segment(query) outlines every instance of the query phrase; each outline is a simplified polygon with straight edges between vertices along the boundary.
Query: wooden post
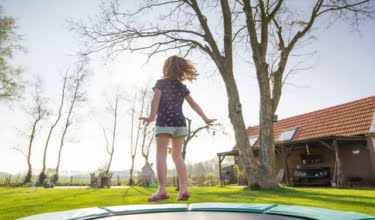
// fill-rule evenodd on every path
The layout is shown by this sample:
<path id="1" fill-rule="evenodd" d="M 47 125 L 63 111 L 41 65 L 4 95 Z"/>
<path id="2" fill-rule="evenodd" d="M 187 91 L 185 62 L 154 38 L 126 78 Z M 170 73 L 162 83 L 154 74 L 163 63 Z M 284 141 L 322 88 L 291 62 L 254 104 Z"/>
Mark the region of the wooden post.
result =
<path id="1" fill-rule="evenodd" d="M 337 152 L 338 148 L 336 151 L 335 147 L 328 144 L 323 141 L 317 141 L 321 144 L 331 150 L 335 153 L 334 172 L 333 173 L 331 182 L 332 186 L 336 186 L 337 184 L 337 158 L 338 154 Z M 335 139 L 334 142 L 336 141 Z M 337 145 L 337 142 L 336 143 Z"/>
<path id="2" fill-rule="evenodd" d="M 11 177 L 12 176 L 11 173 L 8 177 L 7 182 L 6 180 L 6 185 L 10 185 Z"/>
<path id="3" fill-rule="evenodd" d="M 102 188 L 102 179 L 100 175 L 100 173 L 96 178 L 97 183 L 97 187 L 100 188 Z"/>
<path id="4" fill-rule="evenodd" d="M 370 157 L 372 167 L 373 173 L 372 171 L 374 178 L 375 176 L 375 135 L 373 134 L 374 135 L 369 135 L 367 138 L 367 146 Z M 375 113 L 374 115 L 374 122 L 375 120 Z"/>
<path id="5" fill-rule="evenodd" d="M 223 159 L 224 161 L 225 155 L 223 156 L 219 155 L 219 175 L 220 185 L 223 186 L 222 175 L 222 168 L 221 166 Z"/>
<path id="6" fill-rule="evenodd" d="M 224 185 L 222 183 L 221 165 L 221 161 L 220 163 L 221 159 L 220 161 L 221 156 L 218 156 L 219 162 L 219 178 L 220 186 Z"/>
<path id="7" fill-rule="evenodd" d="M 339 147 L 336 139 L 334 139 L 332 144 L 335 150 L 335 154 L 336 176 L 335 175 L 336 181 L 336 186 L 341 186 L 343 181 L 342 166 L 342 165 L 339 153 Z"/>
<path id="8" fill-rule="evenodd" d="M 289 187 L 290 183 L 289 174 L 288 164 L 287 160 L 289 155 L 290 149 L 286 148 L 288 147 L 282 146 L 282 150 L 284 166 L 284 173 L 286 181 L 286 183 Z"/>

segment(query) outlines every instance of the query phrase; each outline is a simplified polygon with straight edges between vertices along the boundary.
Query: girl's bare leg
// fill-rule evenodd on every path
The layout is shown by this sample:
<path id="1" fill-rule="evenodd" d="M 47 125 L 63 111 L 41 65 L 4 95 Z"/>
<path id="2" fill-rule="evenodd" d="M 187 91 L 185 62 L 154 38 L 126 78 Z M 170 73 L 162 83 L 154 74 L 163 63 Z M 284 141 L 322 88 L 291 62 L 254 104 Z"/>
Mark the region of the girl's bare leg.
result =
<path id="1" fill-rule="evenodd" d="M 176 138 L 172 138 L 172 158 L 175 164 L 176 169 L 179 180 L 179 196 L 180 196 L 185 193 L 187 193 L 187 175 L 185 162 L 182 156 L 182 146 L 184 142 L 184 137 L 174 137 Z"/>
<path id="2" fill-rule="evenodd" d="M 156 159 L 156 167 L 159 184 L 159 189 L 157 193 L 154 195 L 161 195 L 166 193 L 167 175 L 167 160 L 166 162 L 167 156 L 167 150 L 170 137 L 171 136 L 167 135 L 161 134 L 156 137 L 157 146 Z"/>

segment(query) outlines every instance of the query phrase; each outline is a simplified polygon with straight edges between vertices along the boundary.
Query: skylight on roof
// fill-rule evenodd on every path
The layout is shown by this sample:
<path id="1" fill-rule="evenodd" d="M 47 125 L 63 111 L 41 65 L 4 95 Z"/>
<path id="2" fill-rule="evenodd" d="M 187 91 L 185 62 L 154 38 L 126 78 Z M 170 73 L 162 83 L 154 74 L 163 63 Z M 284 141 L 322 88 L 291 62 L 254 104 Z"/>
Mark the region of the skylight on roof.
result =
<path id="1" fill-rule="evenodd" d="M 288 141 L 292 139 L 296 132 L 297 128 L 293 128 L 293 129 L 286 130 L 281 133 L 278 139 L 278 141 Z"/>
<path id="2" fill-rule="evenodd" d="M 251 136 L 253 137 L 249 137 L 250 146 L 254 146 L 257 140 L 258 140 L 258 136 Z"/>
<path id="3" fill-rule="evenodd" d="M 370 132 L 375 133 L 375 111 L 374 111 L 371 124 L 370 127 L 369 133 L 372 133 Z"/>

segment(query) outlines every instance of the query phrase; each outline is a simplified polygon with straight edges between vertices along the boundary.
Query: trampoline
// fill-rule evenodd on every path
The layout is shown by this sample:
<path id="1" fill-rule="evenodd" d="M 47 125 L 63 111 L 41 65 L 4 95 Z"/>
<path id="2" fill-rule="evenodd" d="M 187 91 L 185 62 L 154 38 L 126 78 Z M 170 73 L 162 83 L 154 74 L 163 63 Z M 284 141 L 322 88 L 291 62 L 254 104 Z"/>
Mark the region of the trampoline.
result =
<path id="1" fill-rule="evenodd" d="M 317 220 L 375 220 L 375 217 L 361 213 L 349 212 L 327 209 L 303 206 L 285 205 L 261 204 L 237 203 L 194 203 L 192 204 L 171 204 L 139 205 L 114 206 L 99 208 L 88 208 L 59 212 L 47 213 L 21 218 L 21 220 L 40 220 L 44 219 L 53 220 L 87 220 L 91 219 L 112 220 L 203 220 L 300 220 L 304 219 Z"/>

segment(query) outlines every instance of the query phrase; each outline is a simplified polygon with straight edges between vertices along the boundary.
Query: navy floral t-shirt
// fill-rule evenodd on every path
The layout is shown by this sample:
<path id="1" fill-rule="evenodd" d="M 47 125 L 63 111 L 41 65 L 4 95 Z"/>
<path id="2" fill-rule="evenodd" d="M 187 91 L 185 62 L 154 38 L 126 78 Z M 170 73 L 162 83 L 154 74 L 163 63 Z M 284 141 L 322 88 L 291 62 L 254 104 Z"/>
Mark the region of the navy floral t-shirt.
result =
<path id="1" fill-rule="evenodd" d="M 156 126 L 165 127 L 185 127 L 186 123 L 185 118 L 182 111 L 182 107 L 185 97 L 190 94 L 190 93 L 186 86 L 179 80 L 175 80 L 161 79 L 156 82 L 156 84 L 153 88 L 153 90 L 158 89 L 161 91 L 161 97 L 158 109 L 157 117 L 156 122 Z"/>

